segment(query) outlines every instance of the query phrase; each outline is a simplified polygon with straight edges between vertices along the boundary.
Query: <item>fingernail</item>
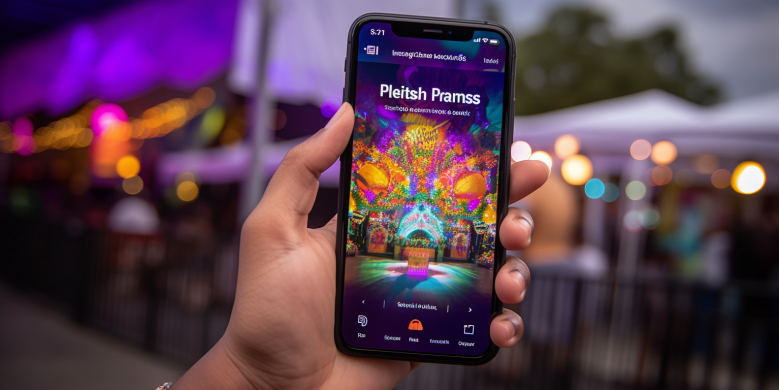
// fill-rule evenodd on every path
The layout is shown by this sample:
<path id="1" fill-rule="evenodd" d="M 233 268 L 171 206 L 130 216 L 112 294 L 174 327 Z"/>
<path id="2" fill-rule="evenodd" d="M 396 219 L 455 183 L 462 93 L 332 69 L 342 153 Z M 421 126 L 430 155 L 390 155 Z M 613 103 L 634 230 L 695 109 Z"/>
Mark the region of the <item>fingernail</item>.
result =
<path id="1" fill-rule="evenodd" d="M 533 227 L 530 222 L 526 219 L 524 218 L 520 218 L 519 222 L 523 227 L 529 231 L 528 240 L 527 239 L 528 244 L 529 244 L 532 238 Z"/>
<path id="2" fill-rule="evenodd" d="M 514 328 L 514 335 L 516 335 L 518 334 L 520 325 L 518 320 L 517 319 L 512 317 L 509 317 L 503 320 L 504 321 L 509 322 Z"/>
<path id="3" fill-rule="evenodd" d="M 534 222 L 531 215 L 526 211 L 522 209 L 520 209 L 520 213 L 519 217 L 520 221 L 526 228 L 530 230 L 530 236 L 532 237 L 534 230 Z"/>
<path id="4" fill-rule="evenodd" d="M 324 129 L 328 128 L 337 121 L 340 116 L 344 113 L 346 109 L 347 103 L 343 103 L 339 109 L 331 118 L 325 126 Z"/>

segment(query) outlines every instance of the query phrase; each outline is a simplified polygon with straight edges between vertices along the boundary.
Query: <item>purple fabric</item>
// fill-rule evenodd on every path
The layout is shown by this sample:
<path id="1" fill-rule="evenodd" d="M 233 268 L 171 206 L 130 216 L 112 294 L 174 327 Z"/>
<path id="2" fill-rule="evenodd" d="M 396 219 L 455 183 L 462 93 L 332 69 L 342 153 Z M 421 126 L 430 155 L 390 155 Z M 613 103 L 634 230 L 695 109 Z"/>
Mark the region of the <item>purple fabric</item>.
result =
<path id="1" fill-rule="evenodd" d="M 8 120 L 43 109 L 52 115 L 58 115 L 94 96 L 109 101 L 121 101 L 160 85 L 187 90 L 195 89 L 224 72 L 231 57 L 238 0 L 166 0 L 135 3 L 95 19 L 83 21 L 12 49 L 0 57 L 0 120 Z"/>

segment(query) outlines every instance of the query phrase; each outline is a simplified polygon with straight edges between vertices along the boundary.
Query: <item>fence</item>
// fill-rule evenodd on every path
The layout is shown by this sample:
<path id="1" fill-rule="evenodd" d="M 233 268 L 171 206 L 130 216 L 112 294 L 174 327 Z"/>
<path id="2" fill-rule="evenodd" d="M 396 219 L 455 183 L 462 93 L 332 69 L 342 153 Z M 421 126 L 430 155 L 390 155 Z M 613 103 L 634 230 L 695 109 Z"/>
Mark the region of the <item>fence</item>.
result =
<path id="1" fill-rule="evenodd" d="M 717 287 L 664 278 L 649 278 L 628 280 L 535 276 L 524 303 L 510 306 L 524 317 L 526 332 L 518 347 L 504 350 L 491 363 L 478 367 L 424 365 L 400 384 L 399 389 L 447 388 L 452 389 L 702 389 L 779 388 L 779 293 L 768 286 L 744 282 Z M 0 262 L 3 278 L 19 287 L 48 296 L 77 321 L 186 364 L 192 364 L 216 342 L 226 327 L 232 305 L 237 268 L 238 248 L 237 237 L 218 237 L 210 240 L 180 241 L 158 237 L 116 235 L 86 230 L 79 226 L 60 226 L 8 217 L 0 225 L 6 261 Z"/>

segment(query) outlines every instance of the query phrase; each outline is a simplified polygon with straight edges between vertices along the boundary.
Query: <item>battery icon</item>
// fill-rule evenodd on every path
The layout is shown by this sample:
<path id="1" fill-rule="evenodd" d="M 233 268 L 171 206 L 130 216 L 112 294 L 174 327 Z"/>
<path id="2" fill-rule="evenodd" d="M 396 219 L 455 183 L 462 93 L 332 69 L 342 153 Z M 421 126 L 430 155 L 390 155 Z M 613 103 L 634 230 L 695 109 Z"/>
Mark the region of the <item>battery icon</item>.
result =
<path id="1" fill-rule="evenodd" d="M 489 42 L 490 45 L 496 45 L 496 46 L 500 44 L 500 42 L 496 39 L 490 39 Z"/>

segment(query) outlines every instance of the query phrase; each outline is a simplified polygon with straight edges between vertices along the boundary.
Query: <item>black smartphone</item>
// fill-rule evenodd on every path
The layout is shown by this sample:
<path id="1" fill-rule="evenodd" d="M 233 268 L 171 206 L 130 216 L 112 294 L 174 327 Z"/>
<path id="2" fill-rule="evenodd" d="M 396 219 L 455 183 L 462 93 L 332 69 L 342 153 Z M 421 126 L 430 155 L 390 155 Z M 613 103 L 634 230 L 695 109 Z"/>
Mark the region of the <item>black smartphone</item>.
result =
<path id="1" fill-rule="evenodd" d="M 482 364 L 491 360 L 499 350 L 490 340 L 489 323 L 503 308 L 494 291 L 494 279 L 506 256 L 497 237 L 498 224 L 507 211 L 510 147 L 513 137 L 513 100 L 515 65 L 515 42 L 510 32 L 502 26 L 487 22 L 382 14 L 366 14 L 357 19 L 350 29 L 345 64 L 346 79 L 344 97 L 355 109 L 355 124 L 352 139 L 341 158 L 337 243 L 337 288 L 335 340 L 340 351 L 353 356 L 454 364 Z"/>

